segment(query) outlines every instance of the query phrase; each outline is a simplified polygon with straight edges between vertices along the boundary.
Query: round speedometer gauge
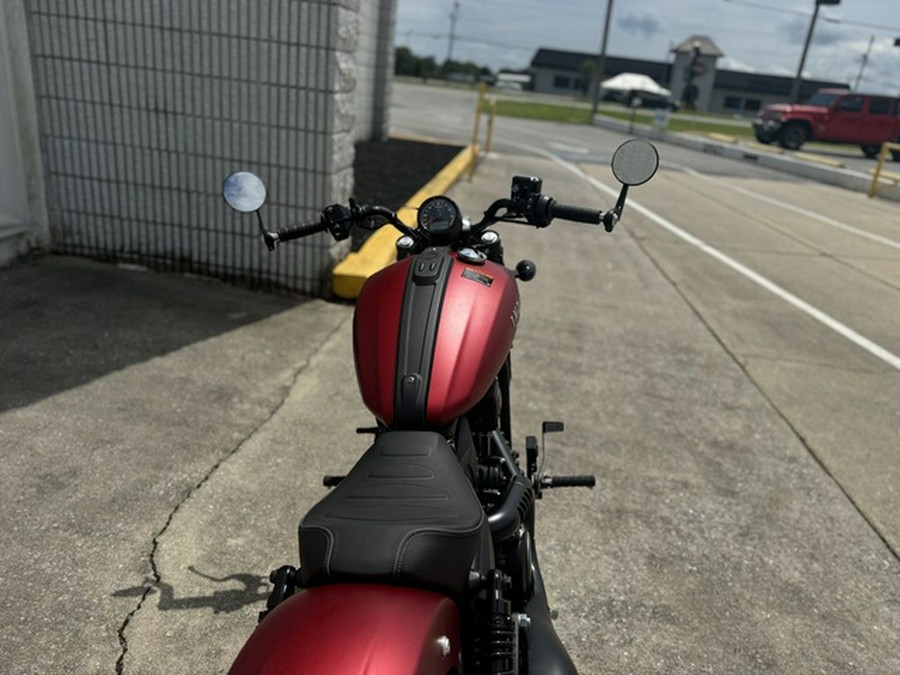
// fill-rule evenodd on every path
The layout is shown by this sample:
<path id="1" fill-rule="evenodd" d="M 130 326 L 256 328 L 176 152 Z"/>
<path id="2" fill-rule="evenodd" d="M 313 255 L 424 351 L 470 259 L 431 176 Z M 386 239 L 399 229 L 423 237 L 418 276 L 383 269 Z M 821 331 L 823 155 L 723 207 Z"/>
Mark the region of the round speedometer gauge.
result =
<path id="1" fill-rule="evenodd" d="M 449 243 L 458 235 L 462 228 L 462 215 L 457 205 L 449 198 L 442 196 L 434 196 L 425 200 L 419 207 L 417 217 L 418 226 L 424 230 L 428 231 L 435 243 Z"/>

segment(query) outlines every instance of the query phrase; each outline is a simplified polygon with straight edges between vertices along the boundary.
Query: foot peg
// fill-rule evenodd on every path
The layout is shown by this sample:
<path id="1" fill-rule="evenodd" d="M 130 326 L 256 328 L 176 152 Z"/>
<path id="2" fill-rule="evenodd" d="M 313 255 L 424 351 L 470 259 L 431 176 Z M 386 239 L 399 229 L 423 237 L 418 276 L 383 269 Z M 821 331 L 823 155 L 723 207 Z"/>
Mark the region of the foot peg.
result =
<path id="1" fill-rule="evenodd" d="M 541 489 L 555 488 L 582 487 L 593 488 L 597 482 L 594 475 L 555 476 L 546 475 L 541 477 L 540 482 Z"/>
<path id="2" fill-rule="evenodd" d="M 584 487 L 593 488 L 597 482 L 593 475 L 557 476 L 548 475 L 543 473 L 543 467 L 546 456 L 546 434 L 551 433 L 556 433 L 564 431 L 564 423 L 557 421 L 544 421 L 542 425 L 542 430 L 541 446 L 538 445 L 537 439 L 533 436 L 526 437 L 526 457 L 528 477 L 532 479 L 537 499 L 541 499 L 543 489 L 571 487 Z M 544 457 L 539 466 L 537 462 L 542 445 L 544 453 Z"/>

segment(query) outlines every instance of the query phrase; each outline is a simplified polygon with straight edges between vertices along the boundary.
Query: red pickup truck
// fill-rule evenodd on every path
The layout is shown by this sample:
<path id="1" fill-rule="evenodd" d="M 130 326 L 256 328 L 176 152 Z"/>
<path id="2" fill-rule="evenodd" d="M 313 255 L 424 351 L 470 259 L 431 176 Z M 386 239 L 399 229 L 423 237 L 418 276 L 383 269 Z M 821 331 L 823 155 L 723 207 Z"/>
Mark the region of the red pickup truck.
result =
<path id="1" fill-rule="evenodd" d="M 859 145 L 866 157 L 876 157 L 884 141 L 900 142 L 900 99 L 891 96 L 864 94 L 836 89 L 822 89 L 804 104 L 777 104 L 766 106 L 758 115 L 753 123 L 755 135 L 759 142 L 767 144 L 777 140 L 782 147 L 793 150 L 799 149 L 806 141 L 830 142 Z M 900 162 L 900 151 L 892 150 L 893 159 Z"/>

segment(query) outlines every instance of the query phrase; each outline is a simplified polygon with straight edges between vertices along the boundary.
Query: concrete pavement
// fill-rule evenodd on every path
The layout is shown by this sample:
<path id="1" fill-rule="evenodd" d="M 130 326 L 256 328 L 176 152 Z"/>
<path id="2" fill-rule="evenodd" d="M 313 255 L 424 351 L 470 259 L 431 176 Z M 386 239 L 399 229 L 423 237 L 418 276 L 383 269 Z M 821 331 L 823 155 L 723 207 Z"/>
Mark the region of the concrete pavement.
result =
<path id="1" fill-rule="evenodd" d="M 78 260 L 47 258 L 0 271 L 3 352 L 0 424 L 2 455 L 0 570 L 6 597 L 0 646 L 5 671 L 16 673 L 187 673 L 224 671 L 254 625 L 266 592 L 261 577 L 278 564 L 296 561 L 296 523 L 323 493 L 321 474 L 344 472 L 367 444 L 352 429 L 371 422 L 357 395 L 351 355 L 351 306 L 267 296 L 195 279 L 127 270 Z M 551 438 L 549 468 L 557 473 L 596 472 L 599 490 L 550 494 L 539 506 L 539 547 L 561 635 L 583 673 L 656 672 L 888 673 L 900 671 L 900 563 L 789 427 L 625 229 L 609 237 L 596 228 L 560 225 L 545 231 L 503 228 L 509 262 L 528 257 L 538 262 L 538 278 L 523 287 L 523 313 L 514 353 L 514 426 L 517 443 L 543 419 L 565 419 L 568 431 Z M 596 204 L 597 193 L 552 162 L 529 157 L 492 156 L 471 183 L 461 183 L 451 193 L 469 214 L 506 193 L 513 173 L 541 174 L 546 192 L 567 203 Z M 622 227 L 641 218 L 631 211 Z"/>
<path id="2" fill-rule="evenodd" d="M 0 270 L 2 357 L 0 436 L 4 469 L 0 475 L 0 572 L 5 596 L 0 647 L 4 673 L 115 673 L 117 660 L 128 647 L 128 623 L 142 595 L 157 576 L 158 544 L 178 511 L 278 408 L 313 354 L 350 315 L 350 307 L 319 302 L 303 302 L 231 288 L 215 282 L 129 270 L 78 259 L 48 257 Z M 178 672 L 179 656 L 169 666 L 144 672 Z M 155 644 L 157 652 L 166 653 L 165 644 Z M 223 542 L 231 536 L 219 529 Z"/>

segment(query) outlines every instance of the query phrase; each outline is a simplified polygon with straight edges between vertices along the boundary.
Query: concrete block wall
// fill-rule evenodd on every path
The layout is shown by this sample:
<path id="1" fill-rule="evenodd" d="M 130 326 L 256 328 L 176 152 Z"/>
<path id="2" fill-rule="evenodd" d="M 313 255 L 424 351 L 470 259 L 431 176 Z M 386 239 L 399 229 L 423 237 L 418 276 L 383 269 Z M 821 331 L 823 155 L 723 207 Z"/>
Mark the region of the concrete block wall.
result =
<path id="1" fill-rule="evenodd" d="M 386 140 L 389 130 L 390 89 L 394 67 L 394 33 L 396 6 L 396 0 L 370 0 L 360 4 L 358 38 L 356 56 L 358 85 L 355 100 L 355 108 L 357 113 L 356 140 Z"/>
<path id="2" fill-rule="evenodd" d="M 323 293 L 334 253 L 331 237 L 320 235 L 280 249 L 272 256 L 257 242 L 254 219 L 229 213 L 219 193 L 223 179 L 235 169 L 256 171 L 268 184 L 269 201 L 263 215 L 272 227 L 314 219 L 325 204 L 348 199 L 352 188 L 353 140 L 359 137 L 357 95 L 360 80 L 358 63 L 377 60 L 366 53 L 373 45 L 359 42 L 360 19 L 369 3 L 350 0 L 155 0 L 77 1 L 25 0 L 29 29 L 54 248 L 63 252 L 90 255 L 279 285 L 316 295 Z"/>
<path id="3" fill-rule="evenodd" d="M 44 173 L 41 161 L 40 141 L 34 95 L 34 88 L 24 6 L 21 0 L 0 0 L 0 266 L 34 248 L 42 248 L 49 245 L 44 189 Z"/>

